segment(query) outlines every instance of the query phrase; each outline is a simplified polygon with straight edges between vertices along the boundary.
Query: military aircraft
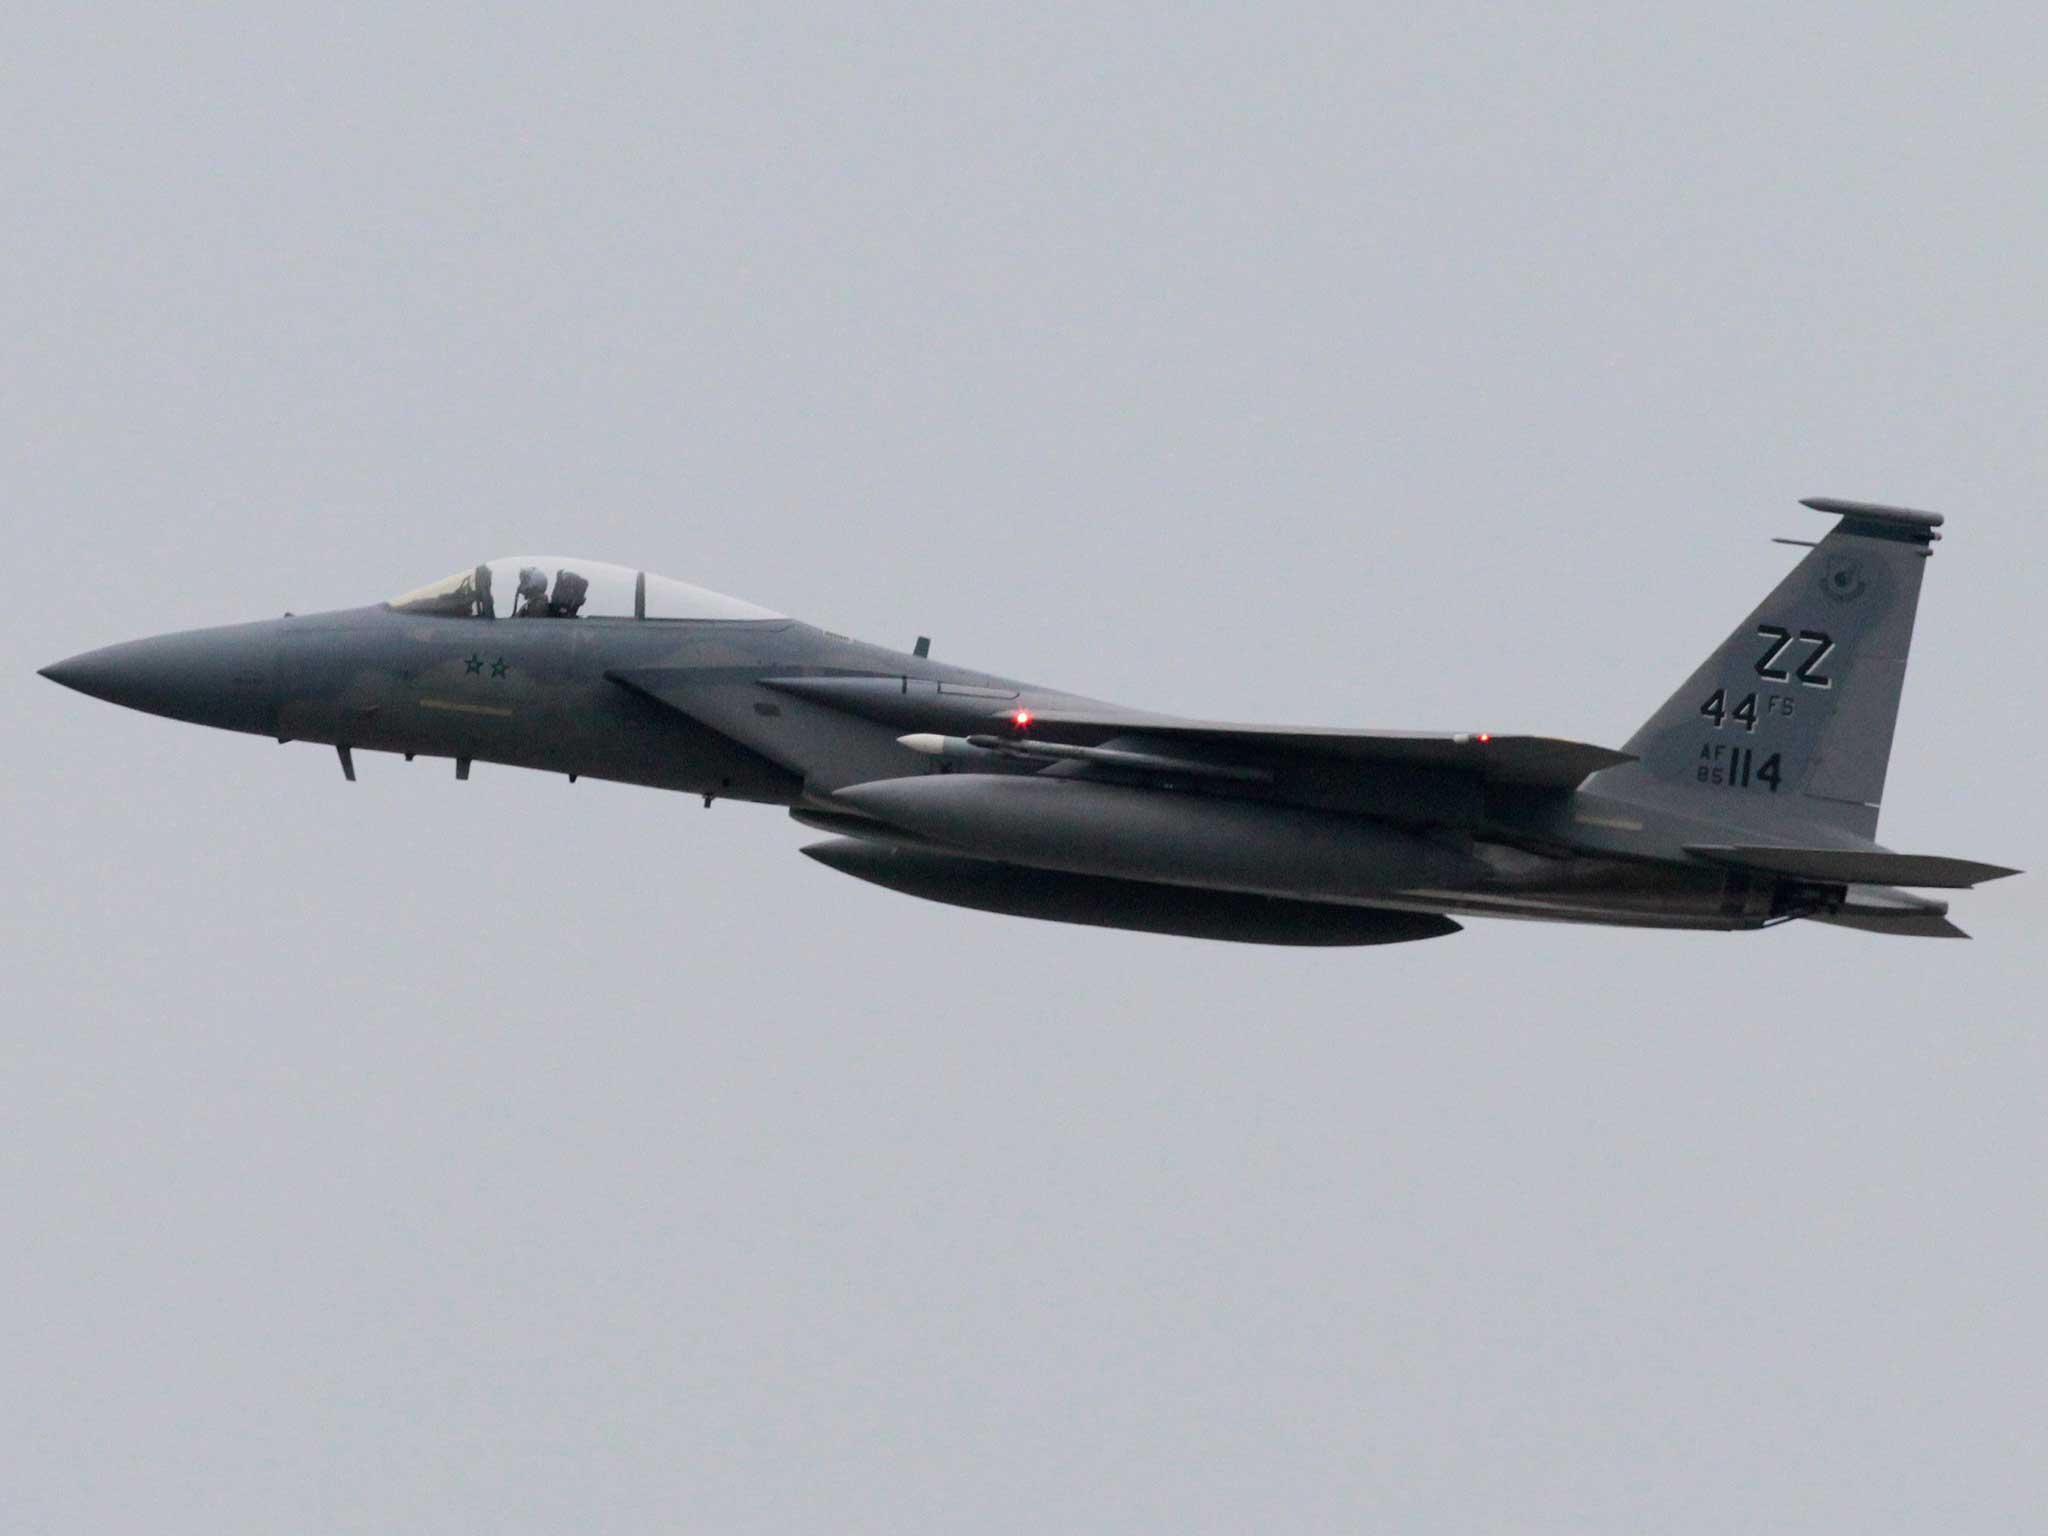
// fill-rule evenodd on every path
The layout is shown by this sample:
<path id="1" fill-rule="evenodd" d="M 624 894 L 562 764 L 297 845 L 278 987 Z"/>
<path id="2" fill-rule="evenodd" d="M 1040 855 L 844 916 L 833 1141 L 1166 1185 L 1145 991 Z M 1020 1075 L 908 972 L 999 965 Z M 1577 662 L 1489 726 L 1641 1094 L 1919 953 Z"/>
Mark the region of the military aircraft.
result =
<path id="1" fill-rule="evenodd" d="M 2016 871 L 1963 859 L 1892 852 L 1873 841 L 1922 578 L 1941 515 L 1816 497 L 1803 503 L 1837 520 L 1790 573 L 1620 750 L 1551 737 L 1230 724 L 1137 710 L 938 662 L 922 637 L 910 654 L 862 643 L 686 583 L 599 562 L 534 556 L 491 560 L 382 604 L 159 636 L 93 651 L 42 669 L 45 677 L 92 696 L 174 719 L 334 748 L 350 781 L 358 749 L 453 759 L 458 780 L 480 761 L 773 805 L 832 837 L 802 850 L 825 866 L 890 889 L 965 908 L 1120 929 L 1279 945 L 1373 945 L 1456 933 L 1454 914 L 1684 929 L 1750 930 L 1801 918 L 1888 935 L 1962 937 L 1942 902 L 1900 888 L 1963 888 Z"/>

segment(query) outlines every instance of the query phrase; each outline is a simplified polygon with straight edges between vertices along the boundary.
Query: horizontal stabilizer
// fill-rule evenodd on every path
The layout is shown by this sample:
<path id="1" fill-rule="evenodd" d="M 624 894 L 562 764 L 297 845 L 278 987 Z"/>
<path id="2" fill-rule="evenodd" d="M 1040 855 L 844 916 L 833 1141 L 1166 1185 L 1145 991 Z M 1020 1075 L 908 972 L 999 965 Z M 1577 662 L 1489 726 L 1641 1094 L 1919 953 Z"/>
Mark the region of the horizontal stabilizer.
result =
<path id="1" fill-rule="evenodd" d="M 2019 873 L 2016 869 L 1957 858 L 1896 853 L 1877 849 L 1833 849 L 1732 845 L 1685 845 L 1686 853 L 1711 862 L 1736 866 L 1748 870 L 1828 884 L 1868 884 L 1916 887 L 1962 888 Z"/>
<path id="2" fill-rule="evenodd" d="M 1940 913 L 1880 915 L 1859 911 L 1813 914 L 1809 920 L 1871 933 L 1901 937 L 1967 939 L 1970 935 Z"/>
<path id="3" fill-rule="evenodd" d="M 1839 904 L 1821 912 L 1808 913 L 1811 920 L 1872 933 L 1901 937 L 1968 938 L 1968 934 L 1947 919 L 1947 902 L 1887 886 L 1852 884 L 1847 887 Z"/>

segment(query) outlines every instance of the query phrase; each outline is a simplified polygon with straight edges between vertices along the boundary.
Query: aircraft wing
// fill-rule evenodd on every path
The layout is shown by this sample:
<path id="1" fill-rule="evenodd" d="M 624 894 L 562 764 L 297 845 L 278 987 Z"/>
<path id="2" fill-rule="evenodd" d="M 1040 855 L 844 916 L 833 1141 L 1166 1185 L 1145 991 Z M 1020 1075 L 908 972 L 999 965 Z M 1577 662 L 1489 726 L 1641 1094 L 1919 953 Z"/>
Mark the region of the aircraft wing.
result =
<path id="1" fill-rule="evenodd" d="M 1590 744 L 1544 736 L 1370 731 L 1211 722 L 1135 713 L 1052 710 L 1032 713 L 1023 733 L 1034 740 L 1087 747 L 1134 737 L 1182 748 L 1198 747 L 1215 756 L 1257 765 L 1279 759 L 1312 758 L 1467 773 L 1496 782 L 1545 789 L 1571 789 L 1596 770 L 1633 760 L 1629 754 Z M 1013 717 L 999 714 L 991 724 L 1014 728 Z"/>
<path id="2" fill-rule="evenodd" d="M 1382 770 L 1393 775 L 1450 776 L 1444 784 L 1488 782 L 1549 790 L 1570 790 L 1594 771 L 1633 760 L 1630 755 L 1595 745 L 1542 736 L 1373 731 L 1213 722 L 1079 700 L 1043 708 L 1021 705 L 1016 690 L 945 682 L 919 684 L 899 676 L 817 676 L 734 678 L 679 669 L 651 668 L 607 672 L 610 680 L 671 706 L 795 771 L 818 771 L 817 743 L 808 766 L 793 756 L 790 724 L 763 697 L 794 698 L 903 731 L 1006 737 L 1016 742 L 1101 750 L 1104 763 L 1139 772 L 1154 768 L 1179 776 L 1204 764 L 1226 778 L 1286 779 L 1319 769 Z"/>

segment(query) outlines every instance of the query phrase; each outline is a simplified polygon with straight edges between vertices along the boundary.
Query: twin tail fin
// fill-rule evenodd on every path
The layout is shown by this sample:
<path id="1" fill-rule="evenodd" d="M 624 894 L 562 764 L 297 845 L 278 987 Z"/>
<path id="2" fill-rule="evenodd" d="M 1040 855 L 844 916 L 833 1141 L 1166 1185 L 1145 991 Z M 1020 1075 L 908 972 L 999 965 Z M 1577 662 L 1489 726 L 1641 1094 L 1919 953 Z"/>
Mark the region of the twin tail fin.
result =
<path id="1" fill-rule="evenodd" d="M 1586 790 L 1754 831 L 1760 841 L 1824 844 L 1874 839 L 1924 572 L 1943 517 L 1936 513 L 1814 497 L 1803 504 L 1840 520 L 1626 744 L 1636 761 L 1597 773 L 1585 785 Z"/>

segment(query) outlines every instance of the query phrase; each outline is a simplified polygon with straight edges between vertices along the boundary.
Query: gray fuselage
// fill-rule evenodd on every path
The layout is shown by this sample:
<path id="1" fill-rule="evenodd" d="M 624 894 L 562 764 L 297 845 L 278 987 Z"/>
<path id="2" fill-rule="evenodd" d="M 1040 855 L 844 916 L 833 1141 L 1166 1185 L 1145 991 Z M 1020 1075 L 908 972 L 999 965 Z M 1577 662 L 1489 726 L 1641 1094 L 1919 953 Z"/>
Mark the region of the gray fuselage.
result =
<path id="1" fill-rule="evenodd" d="M 47 669 L 56 680 L 112 701 L 195 723 L 342 748 L 489 763 L 792 808 L 820 826 L 1027 867 L 1157 886 L 1222 890 L 1285 900 L 1485 915 L 1721 929 L 1759 926 L 1773 918 L 1772 889 L 1740 873 L 1661 857 L 1652 837 L 1637 848 L 1613 815 L 1588 817 L 1577 794 L 1489 798 L 1484 785 L 1416 783 L 1407 795 L 1399 774 L 1363 771 L 1284 797 L 1257 787 L 1187 784 L 1165 794 L 1098 773 L 1075 775 L 997 760 L 959 786 L 966 800 L 940 835 L 864 823 L 858 787 L 956 772 L 898 741 L 908 727 L 967 730 L 1013 714 L 1095 705 L 1097 701 L 847 639 L 794 620 L 532 620 L 408 614 L 377 605 L 169 635 L 110 647 Z M 763 685 L 764 678 L 850 684 L 861 695 L 850 709 Z M 1038 780 L 1038 805 L 1020 817 L 994 805 L 977 821 L 975 797 L 1034 793 L 1017 779 Z"/>
<path id="2" fill-rule="evenodd" d="M 538 555 L 486 561 L 382 605 L 158 637 L 95 651 L 43 670 L 57 682 L 116 703 L 210 726 L 334 746 L 350 779 L 358 749 L 453 759 L 462 778 L 477 761 L 780 806 L 835 838 L 804 850 L 822 865 L 887 888 L 955 905 L 1100 926 L 1271 943 L 1391 943 L 1456 931 L 1447 913 L 1696 929 L 1752 929 L 1799 916 L 1895 936 L 1959 937 L 1944 905 L 1899 887 L 1965 887 L 2014 872 L 1963 858 L 1892 853 L 1874 840 L 1919 593 L 1941 517 L 1912 509 L 1813 499 L 1838 521 L 1619 750 L 1548 736 L 1229 724 L 1129 708 L 975 671 L 848 639 L 723 595 L 629 567 Z"/>

